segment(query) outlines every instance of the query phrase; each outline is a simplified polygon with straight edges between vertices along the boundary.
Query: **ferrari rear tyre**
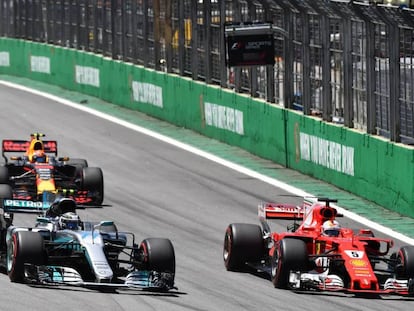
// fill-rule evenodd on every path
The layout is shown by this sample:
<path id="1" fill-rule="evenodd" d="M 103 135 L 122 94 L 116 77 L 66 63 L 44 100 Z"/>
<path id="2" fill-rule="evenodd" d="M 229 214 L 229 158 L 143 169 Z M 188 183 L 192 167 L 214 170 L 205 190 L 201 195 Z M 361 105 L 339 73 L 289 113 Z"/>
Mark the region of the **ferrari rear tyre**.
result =
<path id="1" fill-rule="evenodd" d="M 9 277 L 12 282 L 24 282 L 24 264 L 26 263 L 30 264 L 41 265 L 45 263 L 45 253 L 43 237 L 38 232 L 26 231 L 18 231 L 13 233 L 7 249 L 7 272 Z"/>
<path id="2" fill-rule="evenodd" d="M 308 264 L 308 255 L 306 243 L 300 239 L 288 238 L 280 240 L 274 251 L 273 255 L 271 259 L 271 279 L 274 287 L 283 289 L 287 289 L 289 286 L 289 279 L 290 271 L 300 271 L 307 270 Z"/>
<path id="3" fill-rule="evenodd" d="M 97 205 L 101 205 L 103 201 L 104 197 L 104 183 L 102 170 L 100 168 L 92 167 L 84 167 L 83 170 L 82 189 L 90 192 L 95 193 L 95 198 L 92 203 Z"/>
<path id="4" fill-rule="evenodd" d="M 9 184 L 9 171 L 7 167 L 5 166 L 0 166 L 0 184 Z"/>
<path id="5" fill-rule="evenodd" d="M 236 223 L 229 225 L 226 230 L 224 239 L 223 252 L 224 265 L 228 271 L 242 271 L 247 262 L 259 262 L 264 256 L 264 242 L 262 230 L 260 226 L 252 224 Z"/>
<path id="6" fill-rule="evenodd" d="M 397 276 L 406 279 L 414 278 L 414 246 L 404 246 L 399 249 L 399 250 L 397 254 L 397 261 L 398 271 Z"/>
<path id="7" fill-rule="evenodd" d="M 147 238 L 141 242 L 140 246 L 140 250 L 143 256 L 143 268 L 150 271 L 165 272 L 175 274 L 175 254 L 173 246 L 169 239 L 159 238 Z"/>

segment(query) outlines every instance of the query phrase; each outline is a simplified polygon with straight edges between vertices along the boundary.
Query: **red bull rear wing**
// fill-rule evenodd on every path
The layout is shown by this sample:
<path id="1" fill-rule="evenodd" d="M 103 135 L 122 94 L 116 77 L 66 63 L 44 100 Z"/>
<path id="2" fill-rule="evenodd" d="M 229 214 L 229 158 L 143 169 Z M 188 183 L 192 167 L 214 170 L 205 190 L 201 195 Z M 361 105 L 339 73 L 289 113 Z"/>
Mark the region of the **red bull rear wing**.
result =
<path id="1" fill-rule="evenodd" d="M 8 152 L 26 152 L 28 148 L 30 145 L 30 141 L 22 140 L 11 140 L 7 139 L 2 141 L 2 151 L 3 153 Z M 44 151 L 47 153 L 54 153 L 56 156 L 58 151 L 57 146 L 57 141 L 47 140 L 49 141 L 43 141 Z"/>
<path id="2" fill-rule="evenodd" d="M 28 149 L 30 145 L 30 141 L 22 140 L 16 140 L 6 139 L 2 141 L 2 154 L 3 158 L 7 161 L 7 157 L 6 159 L 5 153 L 25 153 Z M 48 140 L 43 142 L 44 153 L 55 154 L 56 157 L 57 156 L 58 150 L 57 145 L 57 141 L 53 140 Z"/>

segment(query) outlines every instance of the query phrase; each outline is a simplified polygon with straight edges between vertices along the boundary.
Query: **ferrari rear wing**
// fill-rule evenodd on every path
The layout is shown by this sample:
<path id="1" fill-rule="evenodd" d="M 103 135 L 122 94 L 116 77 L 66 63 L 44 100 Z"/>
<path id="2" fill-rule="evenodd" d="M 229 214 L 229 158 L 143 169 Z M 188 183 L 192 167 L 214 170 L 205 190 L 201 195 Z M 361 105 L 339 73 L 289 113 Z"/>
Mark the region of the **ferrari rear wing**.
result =
<path id="1" fill-rule="evenodd" d="M 305 204 L 301 206 L 297 206 L 292 204 L 278 203 L 270 203 L 260 203 L 258 207 L 258 214 L 259 218 L 266 219 L 294 219 L 303 218 L 305 210 Z"/>

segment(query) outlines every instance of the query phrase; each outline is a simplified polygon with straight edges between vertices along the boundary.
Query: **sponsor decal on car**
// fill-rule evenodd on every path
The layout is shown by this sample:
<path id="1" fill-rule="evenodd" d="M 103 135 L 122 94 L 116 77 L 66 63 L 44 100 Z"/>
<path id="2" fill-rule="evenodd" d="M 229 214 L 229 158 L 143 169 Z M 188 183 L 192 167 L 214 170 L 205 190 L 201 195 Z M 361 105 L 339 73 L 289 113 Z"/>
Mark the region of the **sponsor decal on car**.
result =
<path id="1" fill-rule="evenodd" d="M 49 207 L 49 203 L 38 201 L 19 200 L 15 199 L 4 199 L 3 204 L 4 207 L 13 208 L 41 208 L 39 209 L 47 208 Z"/>
<path id="2" fill-rule="evenodd" d="M 356 267 L 363 267 L 367 266 L 367 262 L 363 260 L 359 259 L 352 259 L 351 261 L 350 259 L 350 264 Z"/>

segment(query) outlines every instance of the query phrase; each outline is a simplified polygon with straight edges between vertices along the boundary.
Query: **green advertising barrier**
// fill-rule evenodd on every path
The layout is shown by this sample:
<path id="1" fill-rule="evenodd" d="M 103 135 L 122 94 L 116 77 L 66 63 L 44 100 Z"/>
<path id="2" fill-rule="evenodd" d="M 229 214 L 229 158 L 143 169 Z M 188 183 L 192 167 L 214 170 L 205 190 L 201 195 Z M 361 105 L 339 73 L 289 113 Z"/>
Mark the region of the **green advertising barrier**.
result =
<path id="1" fill-rule="evenodd" d="M 27 53 L 26 49 L 27 45 L 24 41 L 6 38 L 2 38 L 0 41 L 0 68 L 1 72 L 5 74 L 23 76 L 27 76 L 27 71 L 29 67 L 28 63 Z"/>
<path id="2" fill-rule="evenodd" d="M 414 217 L 413 178 L 413 151 L 410 147 L 402 146 L 337 125 L 325 123 L 318 119 L 279 107 L 220 87 L 208 85 L 186 78 L 146 69 L 142 67 L 93 54 L 65 48 L 21 40 L 0 38 L 0 74 L 20 76 L 55 85 L 74 91 L 101 98 L 107 101 L 130 109 L 137 110 L 170 123 L 193 130 L 201 134 L 244 149 L 258 156 L 275 162 L 327 182 L 372 201 L 389 209 Z"/>
<path id="3" fill-rule="evenodd" d="M 414 201 L 413 192 L 414 173 L 413 169 L 414 153 L 411 147 L 395 144 L 383 139 L 340 126 L 323 122 L 318 119 L 301 115 L 290 111 L 287 123 L 288 147 L 288 167 L 314 177 L 328 182 L 357 195 L 366 198 L 387 208 L 405 215 L 414 216 L 412 205 Z"/>

